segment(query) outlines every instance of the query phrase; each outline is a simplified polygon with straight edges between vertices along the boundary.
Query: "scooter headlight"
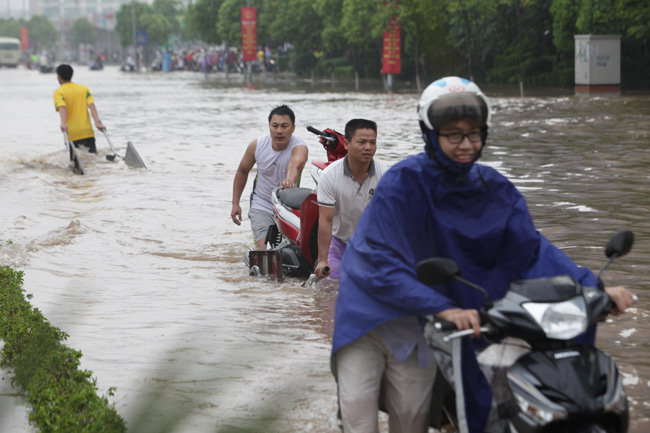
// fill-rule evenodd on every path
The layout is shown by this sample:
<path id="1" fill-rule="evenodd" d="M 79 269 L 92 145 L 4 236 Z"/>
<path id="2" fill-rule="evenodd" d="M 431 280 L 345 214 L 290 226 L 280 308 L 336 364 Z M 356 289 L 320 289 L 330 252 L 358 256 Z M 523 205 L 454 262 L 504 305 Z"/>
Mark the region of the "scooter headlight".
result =
<path id="1" fill-rule="evenodd" d="M 522 305 L 528 312 L 539 324 L 548 338 L 555 339 L 565 340 L 573 338 L 585 332 L 588 324 L 586 303 L 583 297 L 578 296 L 566 301 L 555 303 L 524 303 Z"/>
<path id="2" fill-rule="evenodd" d="M 520 378 L 515 374 L 508 372 L 507 375 L 513 395 L 521 413 L 524 417 L 540 425 L 545 425 L 558 420 L 566 419 L 568 415 L 566 409 L 559 405 L 550 401 L 535 387 L 528 382 Z M 517 431 L 513 427 L 512 431 Z M 528 426 L 529 421 L 525 422 Z"/>
<path id="3" fill-rule="evenodd" d="M 515 394 L 515 399 L 520 410 L 525 414 L 531 418 L 537 421 L 541 421 L 540 424 L 544 425 L 552 422 L 556 419 L 553 413 L 542 409 L 528 401 L 524 398 L 519 395 Z"/>

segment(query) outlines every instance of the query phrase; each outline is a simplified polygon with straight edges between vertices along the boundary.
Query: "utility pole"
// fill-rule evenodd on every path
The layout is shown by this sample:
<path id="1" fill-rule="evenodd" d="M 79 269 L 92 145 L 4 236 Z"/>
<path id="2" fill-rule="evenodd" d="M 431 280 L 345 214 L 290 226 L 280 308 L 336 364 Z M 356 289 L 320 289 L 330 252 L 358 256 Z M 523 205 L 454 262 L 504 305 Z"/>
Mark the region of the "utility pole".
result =
<path id="1" fill-rule="evenodd" d="M 65 54 L 65 38 L 64 34 L 65 30 L 64 22 L 65 18 L 65 9 L 63 0 L 60 0 L 59 2 L 60 22 L 59 20 L 60 34 L 60 56 L 63 61 L 67 61 Z"/>
<path id="2" fill-rule="evenodd" d="M 132 24 L 133 42 L 134 52 L 136 63 L 136 71 L 140 72 L 139 71 L 139 65 L 140 61 L 137 50 L 136 35 L 136 21 L 135 4 L 135 0 L 132 0 Z"/>
<path id="3" fill-rule="evenodd" d="M 247 74 L 246 72 L 247 77 L 247 81 L 250 82 L 252 81 L 252 63 L 250 60 L 246 62 Z M 247 7 L 250 7 L 250 0 L 247 0 Z M 242 47 L 242 53 L 243 51 L 243 45 Z"/>

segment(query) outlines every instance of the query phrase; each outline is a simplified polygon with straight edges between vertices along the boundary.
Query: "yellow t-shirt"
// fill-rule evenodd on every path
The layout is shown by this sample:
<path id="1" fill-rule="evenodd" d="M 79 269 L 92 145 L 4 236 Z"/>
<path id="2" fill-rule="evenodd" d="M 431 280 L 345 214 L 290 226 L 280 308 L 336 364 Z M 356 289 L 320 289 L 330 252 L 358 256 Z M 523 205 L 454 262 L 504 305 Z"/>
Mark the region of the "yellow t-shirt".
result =
<path id="1" fill-rule="evenodd" d="M 54 103 L 56 112 L 62 106 L 66 107 L 67 113 L 66 123 L 68 127 L 68 137 L 70 141 L 75 141 L 87 138 L 94 137 L 94 132 L 90 121 L 90 117 L 88 111 L 88 104 L 94 103 L 94 99 L 87 87 L 76 83 L 68 82 L 62 84 L 54 93 Z"/>

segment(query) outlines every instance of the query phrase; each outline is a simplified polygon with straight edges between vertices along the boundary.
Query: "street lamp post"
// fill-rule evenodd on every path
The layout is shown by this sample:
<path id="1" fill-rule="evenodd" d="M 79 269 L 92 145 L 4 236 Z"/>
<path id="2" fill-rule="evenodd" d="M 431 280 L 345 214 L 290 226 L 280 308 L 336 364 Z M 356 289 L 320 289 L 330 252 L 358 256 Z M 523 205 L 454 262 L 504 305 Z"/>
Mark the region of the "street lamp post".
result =
<path id="1" fill-rule="evenodd" d="M 60 19 L 59 23 L 60 33 L 60 54 L 61 58 L 64 62 L 68 60 L 65 57 L 65 38 L 64 34 L 65 28 L 64 29 L 65 11 L 65 7 L 64 0 L 60 0 L 59 5 Z"/>
<path id="2" fill-rule="evenodd" d="M 137 50 L 136 37 L 136 23 L 135 4 L 135 0 L 132 0 L 132 26 L 133 40 L 134 52 L 136 63 L 136 71 L 139 71 L 139 63 L 140 63 L 138 54 Z"/>

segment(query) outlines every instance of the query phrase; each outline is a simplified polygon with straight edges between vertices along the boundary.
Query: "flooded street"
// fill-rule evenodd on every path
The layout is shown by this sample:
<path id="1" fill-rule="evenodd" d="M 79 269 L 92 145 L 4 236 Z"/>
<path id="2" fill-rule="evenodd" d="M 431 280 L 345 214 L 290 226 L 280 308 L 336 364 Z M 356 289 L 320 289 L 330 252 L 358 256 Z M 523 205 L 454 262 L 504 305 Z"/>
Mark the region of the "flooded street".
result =
<path id="1" fill-rule="evenodd" d="M 111 151 L 101 133 L 97 132 L 98 157 L 80 152 L 88 175 L 79 177 L 71 172 L 51 94 L 58 86 L 55 75 L 20 69 L 0 69 L 0 203 L 0 263 L 25 272 L 24 289 L 51 323 L 71 335 L 65 344 L 82 352 L 81 368 L 92 371 L 101 395 L 114 386 L 116 407 L 132 432 L 152 432 L 162 422 L 174 433 L 209 433 L 232 427 L 269 432 L 336 432 L 336 387 L 328 367 L 335 291 L 311 291 L 294 278 L 281 283 L 249 278 L 242 256 L 253 244 L 248 218 L 238 227 L 230 219 L 233 174 L 249 141 L 268 131 L 267 116 L 272 107 L 285 102 L 296 112 L 296 133 L 309 144 L 310 160 L 326 159 L 324 150 L 304 127 L 343 129 L 346 121 L 354 117 L 367 117 L 379 123 L 377 159 L 390 166 L 423 148 L 415 113 L 418 93 L 382 94 L 381 89 L 359 93 L 272 80 L 245 87 L 238 76 L 204 76 L 193 72 L 125 74 L 112 67 L 100 72 L 76 65 L 73 80 L 89 87 L 116 151 L 124 156 L 127 140 L 134 144 L 148 169 L 129 168 L 119 158 L 110 163 L 104 156 Z M 483 161 L 509 177 L 525 194 L 537 228 L 578 263 L 597 271 L 605 263 L 604 245 L 614 232 L 626 228 L 634 230 L 637 242 L 629 255 L 615 264 L 605 276 L 606 284 L 627 286 L 640 297 L 634 310 L 599 327 L 599 346 L 617 359 L 631 403 L 631 433 L 650 432 L 650 205 L 650 96 L 590 97 L 559 96 L 518 98 L 484 88 L 495 109 Z M 27 409 L 7 384 L 10 377 L 2 371 L 0 432 L 28 433 Z M 251 174 L 241 203 L 246 216 L 253 178 Z M 314 187 L 307 165 L 303 174 L 303 186 Z"/>

